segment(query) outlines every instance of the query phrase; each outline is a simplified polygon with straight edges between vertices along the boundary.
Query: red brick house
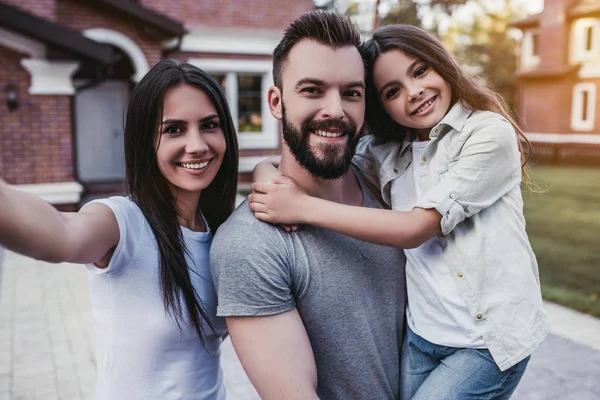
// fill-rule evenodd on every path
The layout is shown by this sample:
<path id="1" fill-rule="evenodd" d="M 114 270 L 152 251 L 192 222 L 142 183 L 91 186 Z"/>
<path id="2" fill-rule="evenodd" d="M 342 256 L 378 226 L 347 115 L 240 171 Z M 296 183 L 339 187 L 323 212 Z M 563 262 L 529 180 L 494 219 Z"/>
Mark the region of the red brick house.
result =
<path id="1" fill-rule="evenodd" d="M 285 26 L 302 13 L 313 8 L 312 0 L 279 1 L 263 0 L 0 0 L 0 177 L 22 189 L 40 196 L 61 208 L 73 208 L 84 197 L 114 193 L 123 190 L 124 165 L 122 136 L 124 111 L 130 89 L 158 61 L 165 58 L 174 58 L 190 62 L 213 74 L 224 85 L 239 136 L 241 181 L 248 181 L 248 175 L 255 163 L 266 155 L 278 153 L 280 148 L 280 124 L 269 114 L 266 92 L 272 83 L 271 54 Z"/>
<path id="2" fill-rule="evenodd" d="M 544 11 L 514 23 L 523 33 L 518 79 L 520 114 L 524 128 L 535 147 L 534 155 L 542 158 L 549 157 L 556 162 L 568 160 L 600 159 L 600 0 L 545 0 Z"/>

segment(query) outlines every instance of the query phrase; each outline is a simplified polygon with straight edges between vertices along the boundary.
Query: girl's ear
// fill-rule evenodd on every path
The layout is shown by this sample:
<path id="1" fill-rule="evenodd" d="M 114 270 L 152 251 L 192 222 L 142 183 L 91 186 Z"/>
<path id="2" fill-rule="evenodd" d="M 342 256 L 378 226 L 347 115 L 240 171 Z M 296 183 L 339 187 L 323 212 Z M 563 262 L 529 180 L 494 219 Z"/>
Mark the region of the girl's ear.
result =
<path id="1" fill-rule="evenodd" d="M 280 89 L 275 86 L 270 86 L 268 93 L 268 102 L 271 113 L 276 119 L 281 120 L 283 116 L 282 109 L 282 100 L 281 93 Z"/>

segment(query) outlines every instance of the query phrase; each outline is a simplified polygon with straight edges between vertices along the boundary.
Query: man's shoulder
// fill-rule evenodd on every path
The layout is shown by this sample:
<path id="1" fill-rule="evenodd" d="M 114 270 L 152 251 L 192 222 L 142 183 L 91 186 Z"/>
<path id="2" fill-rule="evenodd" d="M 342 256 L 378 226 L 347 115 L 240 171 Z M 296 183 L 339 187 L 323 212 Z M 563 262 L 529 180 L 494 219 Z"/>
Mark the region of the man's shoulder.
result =
<path id="1" fill-rule="evenodd" d="M 272 245 L 281 235 L 280 228 L 268 223 L 257 220 L 249 207 L 249 204 L 247 200 L 241 203 L 227 220 L 218 229 L 213 240 L 212 248 L 215 249 L 225 246 L 227 251 L 232 251 L 239 252 L 249 248 L 256 249 L 260 248 L 264 244 Z"/>

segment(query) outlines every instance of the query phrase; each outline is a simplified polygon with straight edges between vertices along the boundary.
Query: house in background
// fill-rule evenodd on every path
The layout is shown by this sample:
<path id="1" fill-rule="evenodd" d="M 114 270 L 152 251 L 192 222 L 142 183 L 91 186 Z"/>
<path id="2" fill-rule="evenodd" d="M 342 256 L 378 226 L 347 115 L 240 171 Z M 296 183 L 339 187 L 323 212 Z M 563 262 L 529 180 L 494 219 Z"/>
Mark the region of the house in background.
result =
<path id="1" fill-rule="evenodd" d="M 539 160 L 546 159 L 553 162 L 582 163 L 598 163 L 600 159 L 600 0 L 545 0 L 543 11 L 513 24 L 523 32 L 523 36 L 518 75 L 519 111 L 523 126 L 534 146 L 534 157 Z"/>
<path id="2" fill-rule="evenodd" d="M 288 23 L 313 7 L 312 0 L 279 1 L 275 0 L 179 0 L 0 0 L 0 177 L 21 189 L 40 196 L 62 209 L 73 209 L 85 198 L 122 192 L 124 188 L 123 132 L 124 110 L 131 89 L 155 63 L 165 58 L 173 58 L 192 63 L 212 74 L 224 87 L 238 133 L 240 152 L 240 182 L 248 182 L 252 167 L 263 157 L 280 152 L 280 127 L 267 108 L 267 91 L 272 82 L 272 52 Z"/>

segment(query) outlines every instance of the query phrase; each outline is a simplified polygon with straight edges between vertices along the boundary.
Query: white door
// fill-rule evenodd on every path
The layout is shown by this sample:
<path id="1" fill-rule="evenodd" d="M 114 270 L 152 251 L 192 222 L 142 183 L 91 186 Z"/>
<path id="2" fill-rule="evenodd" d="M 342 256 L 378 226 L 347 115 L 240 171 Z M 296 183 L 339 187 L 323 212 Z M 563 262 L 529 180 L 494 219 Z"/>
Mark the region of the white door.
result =
<path id="1" fill-rule="evenodd" d="M 117 81 L 105 81 L 91 88 L 78 92 L 75 98 L 77 166 L 79 180 L 85 183 L 115 181 L 123 180 L 125 170 L 123 137 L 124 119 L 129 91 L 129 82 Z"/>

